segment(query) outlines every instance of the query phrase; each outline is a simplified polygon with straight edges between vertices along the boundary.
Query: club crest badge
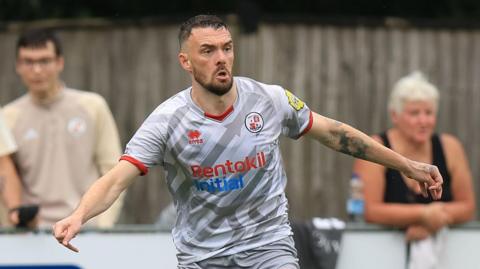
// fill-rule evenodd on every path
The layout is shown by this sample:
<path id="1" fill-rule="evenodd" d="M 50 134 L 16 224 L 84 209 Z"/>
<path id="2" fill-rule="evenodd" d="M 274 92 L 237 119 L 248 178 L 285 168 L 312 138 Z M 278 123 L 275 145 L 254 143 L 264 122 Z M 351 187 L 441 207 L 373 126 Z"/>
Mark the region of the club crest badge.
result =
<path id="1" fill-rule="evenodd" d="M 285 93 L 288 99 L 289 104 L 297 111 L 298 111 L 304 108 L 304 102 L 302 101 L 293 94 L 288 90 L 285 89 Z"/>
<path id="2" fill-rule="evenodd" d="M 67 124 L 67 129 L 70 134 L 75 137 L 79 137 L 83 135 L 86 131 L 87 127 L 87 123 L 86 122 L 83 118 L 79 117 L 74 117 L 70 119 Z"/>
<path id="3" fill-rule="evenodd" d="M 262 116 L 259 113 L 255 112 L 250 112 L 245 118 L 245 125 L 247 129 L 248 130 L 253 133 L 258 133 L 263 129 L 264 123 Z"/>

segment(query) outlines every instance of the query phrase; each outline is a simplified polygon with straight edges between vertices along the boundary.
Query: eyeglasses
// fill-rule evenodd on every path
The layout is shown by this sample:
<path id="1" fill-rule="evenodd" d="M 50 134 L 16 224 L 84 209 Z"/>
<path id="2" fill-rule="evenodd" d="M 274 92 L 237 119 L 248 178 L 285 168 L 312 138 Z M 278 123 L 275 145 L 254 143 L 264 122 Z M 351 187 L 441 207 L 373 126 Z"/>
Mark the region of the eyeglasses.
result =
<path id="1" fill-rule="evenodd" d="M 55 58 L 41 58 L 37 60 L 27 59 L 19 59 L 18 62 L 19 64 L 28 68 L 32 68 L 36 65 L 37 65 L 42 68 L 48 67 L 57 59 Z"/>

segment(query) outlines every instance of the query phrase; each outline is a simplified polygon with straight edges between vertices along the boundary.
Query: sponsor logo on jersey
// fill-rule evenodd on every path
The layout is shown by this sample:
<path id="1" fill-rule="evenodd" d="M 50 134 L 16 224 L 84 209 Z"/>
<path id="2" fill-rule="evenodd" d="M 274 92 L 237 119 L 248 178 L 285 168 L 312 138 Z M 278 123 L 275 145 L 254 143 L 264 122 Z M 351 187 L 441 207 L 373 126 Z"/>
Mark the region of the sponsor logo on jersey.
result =
<path id="1" fill-rule="evenodd" d="M 261 131 L 263 129 L 264 123 L 263 118 L 260 113 L 254 112 L 250 112 L 245 118 L 245 125 L 248 130 L 253 133 L 257 133 Z"/>
<path id="2" fill-rule="evenodd" d="M 246 156 L 244 160 L 233 162 L 229 159 L 223 163 L 212 166 L 208 166 L 192 165 L 191 168 L 192 176 L 194 179 L 194 183 L 197 191 L 207 191 L 213 193 L 230 191 L 240 189 L 244 187 L 244 183 L 243 179 L 245 173 L 251 170 L 258 169 L 265 166 L 266 161 L 264 152 L 258 152 L 255 157 Z"/>
<path id="3" fill-rule="evenodd" d="M 289 104 L 297 111 L 298 111 L 304 108 L 304 102 L 302 101 L 293 94 L 288 90 L 285 89 L 285 93 L 288 99 Z"/>
<path id="4" fill-rule="evenodd" d="M 189 130 L 187 133 L 188 138 L 189 140 L 189 144 L 203 144 L 204 142 L 204 141 L 201 137 L 200 139 L 201 133 L 201 132 L 197 130 Z"/>

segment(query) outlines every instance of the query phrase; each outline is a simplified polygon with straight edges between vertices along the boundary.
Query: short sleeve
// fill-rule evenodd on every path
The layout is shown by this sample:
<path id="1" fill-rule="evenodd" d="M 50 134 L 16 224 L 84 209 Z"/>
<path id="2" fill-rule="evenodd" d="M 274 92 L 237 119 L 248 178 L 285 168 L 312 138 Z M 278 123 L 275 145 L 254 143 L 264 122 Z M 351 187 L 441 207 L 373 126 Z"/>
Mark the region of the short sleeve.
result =
<path id="1" fill-rule="evenodd" d="M 136 166 L 143 174 L 147 174 L 149 168 L 158 164 L 162 163 L 165 147 L 165 138 L 167 133 L 168 123 L 165 115 L 157 114 L 155 112 L 147 118 L 128 143 L 124 154 L 121 158 L 121 160 L 125 160 L 130 162 Z"/>
<path id="2" fill-rule="evenodd" d="M 277 109 L 279 110 L 281 118 L 282 130 L 282 134 L 293 139 L 297 139 L 307 132 L 311 128 L 313 121 L 312 114 L 310 110 L 306 104 L 292 93 L 289 90 L 279 87 L 276 91 L 274 99 L 275 99 Z"/>

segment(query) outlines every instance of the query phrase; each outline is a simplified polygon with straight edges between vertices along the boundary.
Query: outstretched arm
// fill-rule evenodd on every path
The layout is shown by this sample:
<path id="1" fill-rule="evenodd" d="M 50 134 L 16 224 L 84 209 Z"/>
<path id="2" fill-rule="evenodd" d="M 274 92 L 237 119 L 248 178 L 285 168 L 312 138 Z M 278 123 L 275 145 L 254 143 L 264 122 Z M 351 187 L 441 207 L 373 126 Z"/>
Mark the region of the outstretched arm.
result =
<path id="1" fill-rule="evenodd" d="M 57 241 L 73 251 L 78 252 L 77 248 L 70 244 L 70 240 L 79 232 L 82 225 L 92 218 L 106 210 L 133 181 L 133 179 L 141 173 L 133 164 L 122 160 L 106 174 L 96 181 L 83 196 L 77 208 L 71 215 L 53 225 L 53 233 Z"/>
<path id="2" fill-rule="evenodd" d="M 431 165 L 410 160 L 384 146 L 360 131 L 348 125 L 322 116 L 313 112 L 313 122 L 311 130 L 306 135 L 319 141 L 325 145 L 335 150 L 358 158 L 377 163 L 390 168 L 398 170 L 408 177 L 414 179 L 419 182 L 425 196 L 426 194 L 426 184 L 428 188 L 434 199 L 439 199 L 441 196 L 441 187 L 443 180 L 436 166 Z"/>

